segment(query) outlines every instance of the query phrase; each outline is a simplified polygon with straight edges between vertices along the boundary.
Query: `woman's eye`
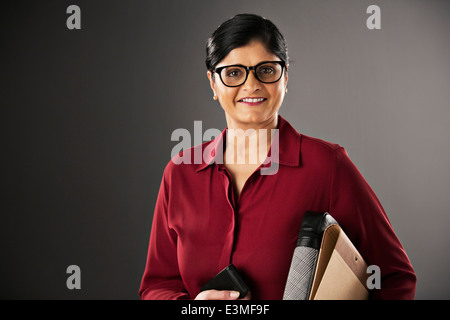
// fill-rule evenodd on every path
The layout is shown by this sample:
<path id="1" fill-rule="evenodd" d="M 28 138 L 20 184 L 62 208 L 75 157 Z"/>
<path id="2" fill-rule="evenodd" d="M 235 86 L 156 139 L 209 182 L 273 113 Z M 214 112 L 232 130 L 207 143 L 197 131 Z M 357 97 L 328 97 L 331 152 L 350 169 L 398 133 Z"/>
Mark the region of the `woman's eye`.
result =
<path id="1" fill-rule="evenodd" d="M 265 74 L 269 74 L 274 72 L 274 69 L 270 67 L 263 67 L 260 69 L 260 73 L 261 72 Z"/>
<path id="2" fill-rule="evenodd" d="M 238 77 L 242 75 L 242 72 L 239 70 L 231 70 L 227 72 L 226 76 L 229 77 Z"/>

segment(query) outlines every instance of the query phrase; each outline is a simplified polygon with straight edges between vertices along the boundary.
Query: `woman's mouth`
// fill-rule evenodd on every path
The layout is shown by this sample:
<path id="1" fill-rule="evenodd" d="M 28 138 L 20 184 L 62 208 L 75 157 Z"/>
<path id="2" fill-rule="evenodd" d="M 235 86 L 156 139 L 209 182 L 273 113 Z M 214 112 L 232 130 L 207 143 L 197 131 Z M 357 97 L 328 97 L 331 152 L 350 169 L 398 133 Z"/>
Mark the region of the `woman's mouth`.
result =
<path id="1" fill-rule="evenodd" d="M 267 98 L 259 97 L 246 97 L 239 100 L 238 101 L 238 102 L 246 104 L 250 106 L 255 106 L 260 104 L 267 100 Z"/>

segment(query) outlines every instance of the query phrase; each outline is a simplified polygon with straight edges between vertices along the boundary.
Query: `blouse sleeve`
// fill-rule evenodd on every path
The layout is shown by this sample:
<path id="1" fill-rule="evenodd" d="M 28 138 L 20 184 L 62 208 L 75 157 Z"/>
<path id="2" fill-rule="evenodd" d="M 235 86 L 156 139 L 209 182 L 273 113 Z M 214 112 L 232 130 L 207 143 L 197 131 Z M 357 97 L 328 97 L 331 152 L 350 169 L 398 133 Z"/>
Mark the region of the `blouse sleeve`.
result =
<path id="1" fill-rule="evenodd" d="M 141 299 L 156 300 L 190 299 L 186 291 L 178 268 L 177 251 L 177 235 L 174 230 L 170 229 L 168 225 L 168 202 L 170 194 L 170 184 L 167 180 L 167 167 L 166 169 L 161 184 L 156 203 L 153 219 L 146 265 L 143 276 L 139 292 Z"/>
<path id="2" fill-rule="evenodd" d="M 376 265 L 380 268 L 381 276 L 381 288 L 370 290 L 370 299 L 413 299 L 415 294 L 416 278 L 413 268 L 405 251 L 395 233 L 386 214 L 374 192 L 349 158 L 344 148 L 340 147 L 336 152 L 333 175 L 331 180 L 330 197 L 330 214 L 335 217 L 369 265 Z"/>

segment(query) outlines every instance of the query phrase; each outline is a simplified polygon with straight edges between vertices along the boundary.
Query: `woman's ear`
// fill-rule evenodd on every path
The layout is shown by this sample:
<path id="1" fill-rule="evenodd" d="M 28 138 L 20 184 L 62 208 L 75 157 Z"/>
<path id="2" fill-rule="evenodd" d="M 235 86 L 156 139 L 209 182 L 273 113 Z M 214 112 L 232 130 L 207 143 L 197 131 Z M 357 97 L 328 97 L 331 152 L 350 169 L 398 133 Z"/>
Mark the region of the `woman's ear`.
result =
<path id="1" fill-rule="evenodd" d="M 288 78 L 288 69 L 289 65 L 286 65 L 286 69 L 284 73 L 285 83 L 286 88 L 287 88 Z"/>
<path id="2" fill-rule="evenodd" d="M 207 71 L 207 76 L 210 82 L 211 90 L 212 88 L 214 100 L 216 100 L 217 95 L 215 89 L 215 85 L 214 76 L 212 72 L 211 71 Z"/>

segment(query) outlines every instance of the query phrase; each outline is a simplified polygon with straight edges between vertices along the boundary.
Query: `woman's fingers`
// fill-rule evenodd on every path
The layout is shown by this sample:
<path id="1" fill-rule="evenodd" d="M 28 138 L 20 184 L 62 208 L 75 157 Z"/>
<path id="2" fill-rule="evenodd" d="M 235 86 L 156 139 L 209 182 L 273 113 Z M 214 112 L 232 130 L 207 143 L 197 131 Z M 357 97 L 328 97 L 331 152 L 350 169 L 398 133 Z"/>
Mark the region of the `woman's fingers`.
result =
<path id="1" fill-rule="evenodd" d="M 240 294 L 236 291 L 220 290 L 207 290 L 199 293 L 195 299 L 196 300 L 237 300 Z M 245 299 L 248 295 L 244 297 Z"/>

